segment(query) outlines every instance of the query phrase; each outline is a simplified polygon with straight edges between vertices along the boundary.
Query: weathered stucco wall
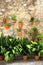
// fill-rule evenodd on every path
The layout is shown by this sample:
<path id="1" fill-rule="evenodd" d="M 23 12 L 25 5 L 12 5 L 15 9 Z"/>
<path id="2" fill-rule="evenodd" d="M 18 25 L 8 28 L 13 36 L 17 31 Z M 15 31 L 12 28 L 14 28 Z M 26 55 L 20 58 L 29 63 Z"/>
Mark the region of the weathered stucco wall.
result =
<path id="1" fill-rule="evenodd" d="M 32 16 L 33 16 L 40 19 L 42 21 L 35 27 L 37 27 L 39 31 L 43 34 L 43 20 L 42 22 L 43 16 L 43 1 L 41 0 L 36 0 L 38 1 L 34 0 L 0 0 L 0 29 L 2 29 L 3 33 L 6 35 L 13 35 L 13 34 L 17 35 L 17 30 L 16 30 L 18 26 L 17 27 L 18 23 L 17 25 L 19 19 L 22 19 L 23 23 L 24 24 L 22 29 L 22 33 L 24 33 L 23 30 L 23 29 L 27 29 L 27 31 L 33 26 L 31 26 L 29 21 L 31 17 Z M 16 15 L 17 17 L 17 21 L 14 25 L 10 27 L 11 28 L 7 30 L 5 29 L 3 24 L 2 23 L 2 18 L 3 16 L 7 16 L 8 17 L 8 21 L 11 22 L 11 17 L 10 16 L 12 15 Z M 22 37 L 23 35 L 26 36 L 26 35 L 27 34 L 22 34 Z M 0 32 L 1 32 L 1 31 L 0 30 Z"/>

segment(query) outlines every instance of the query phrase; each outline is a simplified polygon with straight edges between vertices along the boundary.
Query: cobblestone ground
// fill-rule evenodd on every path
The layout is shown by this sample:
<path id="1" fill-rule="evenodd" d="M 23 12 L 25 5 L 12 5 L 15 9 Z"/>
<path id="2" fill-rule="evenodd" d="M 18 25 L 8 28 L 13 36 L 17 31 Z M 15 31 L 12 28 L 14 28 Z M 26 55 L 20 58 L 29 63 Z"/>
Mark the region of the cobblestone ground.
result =
<path id="1" fill-rule="evenodd" d="M 3 61 L 4 62 L 0 62 L 0 65 L 43 65 L 43 61 L 15 61 L 11 63 L 6 63 Z"/>

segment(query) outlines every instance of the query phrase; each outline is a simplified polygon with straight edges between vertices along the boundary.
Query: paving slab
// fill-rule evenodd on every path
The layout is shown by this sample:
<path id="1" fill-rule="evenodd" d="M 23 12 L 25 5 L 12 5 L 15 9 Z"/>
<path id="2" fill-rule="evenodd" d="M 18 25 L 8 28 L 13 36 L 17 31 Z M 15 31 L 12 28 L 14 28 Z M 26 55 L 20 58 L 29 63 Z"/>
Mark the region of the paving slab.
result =
<path id="1" fill-rule="evenodd" d="M 41 62 L 40 60 L 38 61 L 31 60 L 33 61 L 28 60 L 30 61 L 18 61 L 10 62 L 8 63 L 7 61 L 7 63 L 3 61 L 1 63 L 0 61 L 0 65 L 43 65 L 43 59 Z"/>

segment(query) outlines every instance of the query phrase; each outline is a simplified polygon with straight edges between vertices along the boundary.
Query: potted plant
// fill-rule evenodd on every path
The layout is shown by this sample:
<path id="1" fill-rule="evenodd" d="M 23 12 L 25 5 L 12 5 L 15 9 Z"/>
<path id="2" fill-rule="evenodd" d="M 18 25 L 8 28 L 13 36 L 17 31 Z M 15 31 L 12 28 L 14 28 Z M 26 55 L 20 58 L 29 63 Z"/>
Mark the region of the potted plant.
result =
<path id="1" fill-rule="evenodd" d="M 35 18 L 33 17 L 31 17 L 30 21 L 33 26 L 34 24 L 34 22 Z"/>
<path id="2" fill-rule="evenodd" d="M 22 55 L 23 60 L 27 61 L 25 60 L 27 60 L 29 55 L 31 54 L 31 49 L 30 51 L 31 48 L 29 44 L 29 42 L 27 38 L 23 38 L 22 41 L 22 45 L 21 43 L 22 47 L 22 53 L 23 57 Z"/>
<path id="3" fill-rule="evenodd" d="M 32 40 L 32 51 L 34 54 L 34 58 L 35 60 L 39 60 L 40 56 L 39 55 L 40 50 L 40 46 L 37 42 L 33 42 Z"/>
<path id="4" fill-rule="evenodd" d="M 36 41 L 36 37 L 38 33 L 38 29 L 35 27 L 33 27 L 32 30 L 33 31 L 32 36 L 32 40 L 35 41 Z"/>
<path id="5" fill-rule="evenodd" d="M 36 19 L 35 22 L 36 26 L 39 22 L 40 24 L 40 20 Z"/>
<path id="6" fill-rule="evenodd" d="M 19 20 L 18 25 L 19 28 L 22 28 L 23 27 L 23 23 L 22 20 Z"/>
<path id="7" fill-rule="evenodd" d="M 36 41 L 36 37 L 38 33 L 38 29 L 35 27 L 31 28 L 28 32 L 28 34 L 32 41 Z"/>
<path id="8" fill-rule="evenodd" d="M 22 52 L 23 54 L 22 58 L 25 62 L 28 58 L 28 57 L 27 53 L 23 48 Z"/>
<path id="9" fill-rule="evenodd" d="M 42 41 L 38 41 L 38 49 L 39 49 L 36 56 L 35 57 L 36 60 L 39 60 L 40 57 L 43 57 L 43 42 Z"/>
<path id="10" fill-rule="evenodd" d="M 12 19 L 15 24 L 16 22 L 16 16 L 14 15 L 12 15 L 11 18 Z"/>
<path id="11" fill-rule="evenodd" d="M 33 32 L 31 29 L 29 30 L 28 31 L 28 36 L 31 37 Z"/>
<path id="12" fill-rule="evenodd" d="M 37 39 L 37 41 L 42 41 L 43 40 L 43 36 L 39 31 L 36 37 Z"/>
<path id="13" fill-rule="evenodd" d="M 5 26 L 6 29 L 9 29 L 11 25 L 10 23 L 6 23 Z"/>
<path id="14" fill-rule="evenodd" d="M 11 61 L 15 55 L 14 45 L 16 44 L 13 44 L 17 41 L 14 40 L 17 38 L 6 36 L 8 37 L 4 37 L 2 35 L 0 41 L 1 39 L 0 43 L 1 42 L 0 48 L 1 52 L 0 53 L 4 55 L 2 56 L 1 56 L 0 60 L 2 60 L 3 56 L 4 56 L 4 60 L 7 62 Z"/>
<path id="15" fill-rule="evenodd" d="M 4 57 L 3 51 L 4 49 L 3 47 L 4 43 L 3 45 L 4 41 L 4 37 L 3 34 L 1 34 L 0 39 L 0 61 L 3 61 Z"/>
<path id="16" fill-rule="evenodd" d="M 39 22 L 41 21 L 37 19 L 36 19 L 33 17 L 31 17 L 30 21 L 33 26 L 34 26 Z"/>
<path id="17" fill-rule="evenodd" d="M 27 30 L 25 29 L 23 29 L 25 35 L 26 33 L 27 35 Z"/>
<path id="18" fill-rule="evenodd" d="M 22 34 L 21 28 L 17 28 L 18 36 L 21 36 Z"/>
<path id="19" fill-rule="evenodd" d="M 7 22 L 7 18 L 5 16 L 3 19 L 3 23 L 6 23 Z"/>
<path id="20" fill-rule="evenodd" d="M 38 31 L 39 30 L 35 27 L 32 28 L 34 34 L 37 35 Z"/>
<path id="21" fill-rule="evenodd" d="M 4 45 L 4 49 L 5 48 L 3 53 L 4 55 L 4 59 L 7 63 L 8 62 L 12 61 L 14 56 L 15 56 L 15 52 L 14 54 L 15 50 L 13 52 L 13 43 L 12 45 L 13 41 L 13 38 L 8 36 L 4 38 L 6 39 L 3 41 L 5 41 Z"/>

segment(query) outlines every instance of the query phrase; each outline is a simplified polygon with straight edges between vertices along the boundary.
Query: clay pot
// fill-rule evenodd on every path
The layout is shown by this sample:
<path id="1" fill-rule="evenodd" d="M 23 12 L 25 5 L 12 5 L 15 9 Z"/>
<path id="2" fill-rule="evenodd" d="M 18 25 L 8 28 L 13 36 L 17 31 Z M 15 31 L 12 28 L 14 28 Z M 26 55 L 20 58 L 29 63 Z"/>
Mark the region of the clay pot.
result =
<path id="1" fill-rule="evenodd" d="M 36 38 L 32 37 L 32 41 L 35 41 L 35 39 Z"/>
<path id="2" fill-rule="evenodd" d="M 25 35 L 27 32 L 27 30 L 25 28 L 24 31 Z"/>
<path id="3" fill-rule="evenodd" d="M 35 60 L 39 60 L 40 57 L 36 55 L 34 56 Z"/>
<path id="4" fill-rule="evenodd" d="M 36 22 L 33 22 L 33 26 L 37 25 L 36 24 Z"/>
<path id="5" fill-rule="evenodd" d="M 19 28 L 22 28 L 23 24 L 22 22 L 19 22 L 18 25 Z"/>
<path id="6" fill-rule="evenodd" d="M 3 23 L 6 23 L 8 21 L 4 20 L 3 19 Z"/>
<path id="7" fill-rule="evenodd" d="M 11 21 L 14 23 L 16 23 L 16 20 Z"/>
<path id="8" fill-rule="evenodd" d="M 24 61 L 26 61 L 28 57 L 26 56 L 24 56 L 22 57 Z"/>
<path id="9" fill-rule="evenodd" d="M 21 36 L 22 34 L 22 32 L 18 32 L 18 36 Z"/>
<path id="10" fill-rule="evenodd" d="M 6 29 L 9 29 L 11 27 L 9 26 L 5 26 Z"/>
<path id="11" fill-rule="evenodd" d="M 33 26 L 36 26 L 37 24 L 37 22 L 31 22 L 32 27 Z"/>
<path id="12" fill-rule="evenodd" d="M 38 31 L 34 31 L 34 34 L 37 35 Z"/>
<path id="13" fill-rule="evenodd" d="M 4 58 L 3 55 L 0 55 L 0 60 L 1 62 Z"/>

